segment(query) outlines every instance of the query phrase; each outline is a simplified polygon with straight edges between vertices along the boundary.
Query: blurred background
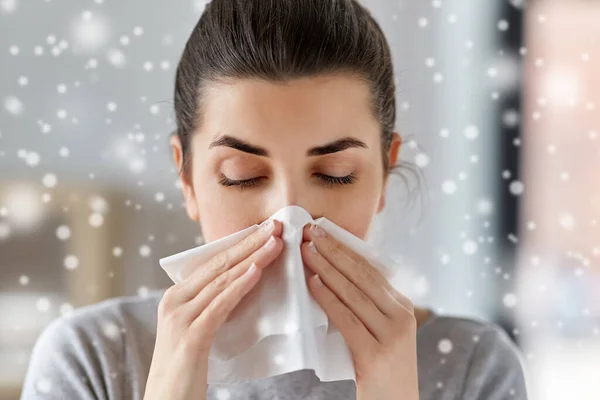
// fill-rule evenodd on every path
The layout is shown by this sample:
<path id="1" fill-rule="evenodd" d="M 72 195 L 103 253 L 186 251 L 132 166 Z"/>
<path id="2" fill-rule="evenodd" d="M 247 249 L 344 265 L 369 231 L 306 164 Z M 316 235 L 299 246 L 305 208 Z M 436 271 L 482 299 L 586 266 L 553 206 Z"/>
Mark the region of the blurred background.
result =
<path id="1" fill-rule="evenodd" d="M 403 262 L 396 285 L 415 302 L 441 313 L 485 319 L 502 325 L 522 351 L 533 399 L 599 399 L 600 390 L 600 164 L 600 2 L 577 0 L 508 0 L 486 1 L 446 0 L 363 0 L 383 27 L 392 48 L 397 76 L 398 129 L 405 139 L 400 158 L 417 166 L 423 181 L 392 179 L 387 206 L 369 240 Z M 173 123 L 172 96 L 175 68 L 189 34 L 207 1 L 0 0 L 0 399 L 17 399 L 34 341 L 48 322 L 77 308 L 116 296 L 142 296 L 171 284 L 157 259 L 204 243 L 199 227 L 187 219 L 168 142 Z"/>

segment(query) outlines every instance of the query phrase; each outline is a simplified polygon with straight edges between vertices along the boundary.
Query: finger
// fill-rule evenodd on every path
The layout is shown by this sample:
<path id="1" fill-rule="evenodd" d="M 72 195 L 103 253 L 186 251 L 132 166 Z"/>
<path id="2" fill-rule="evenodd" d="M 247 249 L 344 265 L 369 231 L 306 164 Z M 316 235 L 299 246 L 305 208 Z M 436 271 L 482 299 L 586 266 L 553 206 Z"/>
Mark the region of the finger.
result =
<path id="1" fill-rule="evenodd" d="M 214 298 L 208 306 L 191 324 L 188 328 L 192 335 L 200 340 L 212 338 L 217 330 L 223 323 L 231 312 L 245 295 L 253 288 L 260 279 L 262 272 L 260 268 L 255 267 L 250 269 L 239 277 L 228 287 Z"/>
<path id="2" fill-rule="evenodd" d="M 315 245 L 318 251 L 329 263 L 343 274 L 346 278 L 352 282 L 369 297 L 378 309 L 384 314 L 389 317 L 397 315 L 399 303 L 390 292 L 388 288 L 393 289 L 385 277 L 376 269 L 370 265 L 368 261 L 329 235 L 320 227 L 316 225 L 311 225 L 317 228 L 309 229 L 310 226 L 305 227 L 307 234 L 311 239 Z"/>
<path id="3" fill-rule="evenodd" d="M 350 281 L 339 271 L 335 268 L 321 255 L 317 251 L 312 242 L 306 243 L 301 244 L 302 255 L 307 267 L 320 276 L 320 278 L 325 284 L 335 295 L 339 299 L 358 317 L 369 331 L 379 341 L 383 342 L 390 331 L 389 320 L 375 305 L 369 297 L 359 288 L 354 283 Z"/>
<path id="4" fill-rule="evenodd" d="M 179 304 L 189 301 L 193 298 L 209 283 L 215 280 L 220 275 L 247 258 L 258 249 L 265 245 L 270 236 L 280 237 L 282 232 L 283 227 L 280 221 L 272 220 L 274 224 L 270 227 L 266 224 L 232 247 L 216 255 L 205 264 L 197 268 L 187 279 L 180 283 L 181 287 L 180 292 L 181 296 Z M 251 266 L 248 263 L 247 267 Z"/>
<path id="5" fill-rule="evenodd" d="M 272 263 L 279 255 L 283 249 L 283 243 L 282 239 L 273 237 L 273 242 L 269 241 L 250 256 L 234 267 L 217 276 L 213 281 L 208 284 L 192 299 L 181 306 L 182 322 L 187 325 L 200 315 L 219 294 L 223 292 L 241 276 L 248 271 L 253 263 L 261 270 Z"/>
<path id="6" fill-rule="evenodd" d="M 339 330 L 349 347 L 354 359 L 358 357 L 362 354 L 373 354 L 372 350 L 377 343 L 375 339 L 357 316 L 337 298 L 337 297 L 320 279 L 318 275 L 314 275 L 308 279 L 308 285 L 315 299 L 323 309 L 329 318 Z"/>

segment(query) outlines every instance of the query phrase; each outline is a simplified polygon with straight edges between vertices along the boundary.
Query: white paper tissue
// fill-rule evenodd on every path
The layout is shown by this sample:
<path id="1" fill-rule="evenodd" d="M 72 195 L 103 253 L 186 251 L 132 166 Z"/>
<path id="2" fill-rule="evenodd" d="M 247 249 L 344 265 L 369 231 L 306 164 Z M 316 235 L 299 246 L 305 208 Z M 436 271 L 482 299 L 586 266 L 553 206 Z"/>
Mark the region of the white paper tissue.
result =
<path id="1" fill-rule="evenodd" d="M 395 269 L 392 261 L 379 254 L 364 241 L 324 217 L 314 220 L 306 210 L 298 206 L 288 206 L 281 209 L 270 217 L 283 223 L 283 234 L 284 248 L 281 255 L 269 266 L 265 268 L 260 281 L 242 301 L 218 331 L 211 347 L 209 358 L 208 384 L 237 384 L 304 369 L 312 369 L 321 381 L 356 379 L 349 350 L 340 332 L 328 319 L 325 313 L 311 295 L 306 284 L 304 267 L 300 250 L 303 227 L 310 222 L 320 225 L 332 236 L 365 258 L 389 279 L 393 277 Z M 215 241 L 159 260 L 160 265 L 175 283 L 182 281 L 193 271 L 218 253 L 241 241 L 266 222 L 254 225 Z"/>

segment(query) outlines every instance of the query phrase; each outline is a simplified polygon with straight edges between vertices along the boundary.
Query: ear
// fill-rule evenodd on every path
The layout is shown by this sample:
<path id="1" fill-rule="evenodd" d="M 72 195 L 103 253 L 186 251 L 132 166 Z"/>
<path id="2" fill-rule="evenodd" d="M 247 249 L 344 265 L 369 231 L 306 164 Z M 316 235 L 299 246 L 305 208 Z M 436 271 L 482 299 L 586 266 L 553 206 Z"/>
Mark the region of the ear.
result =
<path id="1" fill-rule="evenodd" d="M 175 162 L 180 180 L 182 192 L 185 199 L 187 213 L 190 219 L 199 223 L 199 213 L 192 182 L 189 182 L 186 176 L 183 172 L 183 154 L 181 142 L 177 134 L 173 134 L 170 138 L 170 144 L 172 148 Z"/>
<path id="2" fill-rule="evenodd" d="M 393 132 L 390 147 L 388 153 L 389 167 L 396 165 L 399 153 L 400 148 L 402 143 L 402 138 L 397 132 Z M 387 190 L 387 186 L 389 179 L 389 174 L 386 174 L 383 185 L 379 203 L 377 213 L 381 212 L 385 206 L 385 198 Z"/>

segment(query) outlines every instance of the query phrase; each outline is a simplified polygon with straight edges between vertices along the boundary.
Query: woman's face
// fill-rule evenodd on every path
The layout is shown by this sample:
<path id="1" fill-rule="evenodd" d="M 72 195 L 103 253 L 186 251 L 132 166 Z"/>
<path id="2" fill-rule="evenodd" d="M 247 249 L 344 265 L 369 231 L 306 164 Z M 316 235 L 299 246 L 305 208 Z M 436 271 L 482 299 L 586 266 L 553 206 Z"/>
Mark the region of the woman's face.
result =
<path id="1" fill-rule="evenodd" d="M 370 112 L 368 87 L 358 79 L 345 76 L 330 76 L 301 79 L 282 84 L 256 80 L 238 80 L 230 84 L 212 84 L 207 88 L 201 125 L 194 134 L 190 146 L 192 152 L 190 181 L 181 180 L 189 218 L 200 223 L 206 243 L 253 225 L 259 224 L 281 208 L 290 205 L 297 205 L 306 209 L 315 219 L 324 216 L 362 239 L 366 237 L 374 217 L 384 206 L 385 184 L 378 122 Z M 395 133 L 389 155 L 391 165 L 395 164 L 400 144 L 400 136 Z M 171 142 L 179 170 L 182 162 L 180 141 L 174 136 Z"/>

